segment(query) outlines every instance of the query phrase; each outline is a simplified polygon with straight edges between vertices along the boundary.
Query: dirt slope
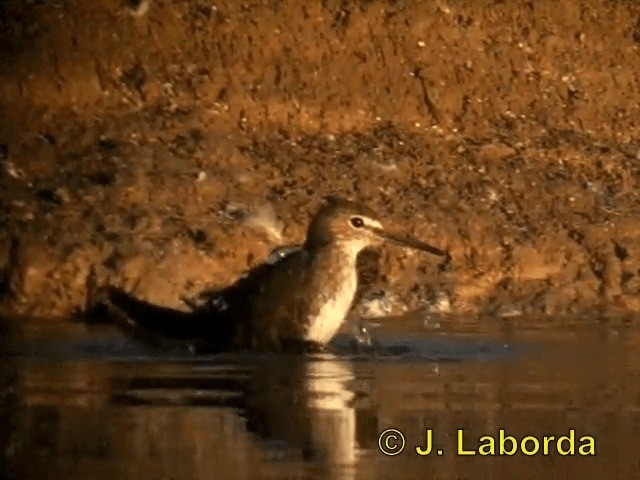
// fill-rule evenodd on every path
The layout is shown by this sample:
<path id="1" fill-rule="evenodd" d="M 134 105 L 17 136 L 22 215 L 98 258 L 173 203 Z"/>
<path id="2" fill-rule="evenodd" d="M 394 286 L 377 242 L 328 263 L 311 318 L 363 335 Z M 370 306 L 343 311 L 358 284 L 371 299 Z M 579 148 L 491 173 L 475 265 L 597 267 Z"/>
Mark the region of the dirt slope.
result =
<path id="1" fill-rule="evenodd" d="M 507 315 L 522 313 L 564 314 L 606 306 L 640 312 L 640 5 L 632 1 L 481 1 L 231 2 L 227 5 L 203 1 L 51 2 L 9 0 L 0 5 L 2 62 L 0 66 L 0 289 L 4 311 L 32 315 L 65 315 L 83 305 L 86 277 L 92 265 L 101 279 L 128 288 L 137 295 L 165 305 L 179 305 L 179 296 L 228 282 L 266 256 L 274 246 L 302 241 L 306 222 L 324 194 L 338 194 L 368 203 L 397 227 L 452 251 L 454 269 L 441 275 L 429 260 L 391 247 L 381 254 L 378 287 L 386 293 L 392 313 L 448 299 L 452 310 Z"/>

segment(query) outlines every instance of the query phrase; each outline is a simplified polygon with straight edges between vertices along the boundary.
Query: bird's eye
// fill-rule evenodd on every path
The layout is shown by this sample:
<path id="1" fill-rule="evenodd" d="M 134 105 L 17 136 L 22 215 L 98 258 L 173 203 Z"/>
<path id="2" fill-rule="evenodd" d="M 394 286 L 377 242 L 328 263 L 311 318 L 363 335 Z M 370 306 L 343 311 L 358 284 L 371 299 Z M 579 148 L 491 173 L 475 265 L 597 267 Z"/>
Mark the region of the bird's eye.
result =
<path id="1" fill-rule="evenodd" d="M 364 226 L 364 222 L 362 218 L 358 217 L 352 217 L 350 220 L 350 224 L 355 228 L 361 228 Z"/>

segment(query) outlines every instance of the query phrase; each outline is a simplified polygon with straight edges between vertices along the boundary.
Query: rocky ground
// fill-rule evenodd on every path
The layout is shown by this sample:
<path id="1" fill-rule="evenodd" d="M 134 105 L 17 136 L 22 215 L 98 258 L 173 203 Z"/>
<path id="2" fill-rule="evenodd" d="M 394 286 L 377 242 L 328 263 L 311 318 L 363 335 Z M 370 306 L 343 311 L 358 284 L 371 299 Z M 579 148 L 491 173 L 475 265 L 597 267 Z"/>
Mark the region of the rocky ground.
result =
<path id="1" fill-rule="evenodd" d="M 0 293 L 5 314 L 63 317 L 83 307 L 87 276 L 92 268 L 100 279 L 161 305 L 180 306 L 179 296 L 226 284 L 281 245 L 300 243 L 309 218 L 325 194 L 336 194 L 358 200 L 381 212 L 387 223 L 452 252 L 452 269 L 442 274 L 428 258 L 391 247 L 380 254 L 380 273 L 360 310 L 381 307 L 388 314 L 418 307 L 509 316 L 525 313 L 560 315 L 610 307 L 623 312 L 640 312 L 640 5 L 632 1 L 454 1 L 262 2 L 158 1 L 50 2 L 9 0 L 0 4 L 2 63 L 0 67 Z"/>

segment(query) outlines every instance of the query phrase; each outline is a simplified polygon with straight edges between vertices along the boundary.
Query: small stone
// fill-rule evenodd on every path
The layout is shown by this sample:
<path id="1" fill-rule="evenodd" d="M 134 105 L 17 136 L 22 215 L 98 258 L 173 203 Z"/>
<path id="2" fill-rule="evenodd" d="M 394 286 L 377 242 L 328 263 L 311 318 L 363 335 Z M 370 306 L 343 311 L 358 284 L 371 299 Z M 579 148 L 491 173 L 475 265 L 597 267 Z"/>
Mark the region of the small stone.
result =
<path id="1" fill-rule="evenodd" d="M 132 16 L 137 17 L 141 17 L 145 16 L 148 12 L 151 4 L 151 0 L 129 0 L 129 11 Z"/>
<path id="2" fill-rule="evenodd" d="M 58 187 L 60 188 L 55 189 L 54 193 L 62 204 L 71 202 L 71 196 L 67 188 L 63 187 Z"/>
<path id="3" fill-rule="evenodd" d="M 24 172 L 16 167 L 12 162 L 8 161 L 4 161 L 3 164 L 5 172 L 11 177 L 15 179 L 21 179 L 25 177 Z"/>
<path id="4" fill-rule="evenodd" d="M 478 152 L 478 157 L 483 160 L 488 161 L 492 161 L 501 160 L 505 158 L 509 157 L 515 154 L 516 152 L 513 148 L 501 143 L 492 143 L 490 144 L 486 144 L 481 147 Z"/>

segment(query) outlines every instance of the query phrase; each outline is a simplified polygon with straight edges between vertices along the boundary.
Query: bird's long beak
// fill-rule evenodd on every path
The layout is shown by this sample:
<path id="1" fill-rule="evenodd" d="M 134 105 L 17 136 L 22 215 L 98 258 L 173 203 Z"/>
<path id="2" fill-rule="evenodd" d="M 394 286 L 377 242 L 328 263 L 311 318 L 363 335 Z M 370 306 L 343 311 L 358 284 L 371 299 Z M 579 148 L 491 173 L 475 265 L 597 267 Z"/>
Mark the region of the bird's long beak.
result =
<path id="1" fill-rule="evenodd" d="M 380 237 L 386 240 L 399 245 L 410 248 L 430 253 L 448 260 L 450 259 L 450 254 L 446 251 L 438 248 L 416 239 L 404 236 L 377 228 L 370 228 L 371 231 Z"/>

